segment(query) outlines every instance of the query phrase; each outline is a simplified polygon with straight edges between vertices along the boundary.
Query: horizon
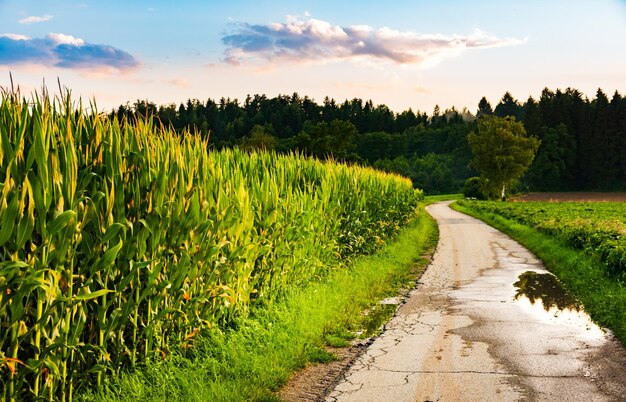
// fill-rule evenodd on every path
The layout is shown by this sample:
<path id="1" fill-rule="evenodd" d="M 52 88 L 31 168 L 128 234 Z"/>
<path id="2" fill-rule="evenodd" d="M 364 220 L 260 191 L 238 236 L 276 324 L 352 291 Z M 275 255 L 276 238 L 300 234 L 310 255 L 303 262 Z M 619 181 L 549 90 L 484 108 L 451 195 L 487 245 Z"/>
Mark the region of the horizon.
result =
<path id="1" fill-rule="evenodd" d="M 194 1 L 175 4 L 142 0 L 129 4 L 113 1 L 113 7 L 93 1 L 4 1 L 0 5 L 0 86 L 10 88 L 9 72 L 24 94 L 39 90 L 43 84 L 59 81 L 81 99 L 94 99 L 102 111 L 144 99 L 157 105 L 180 104 L 189 99 L 245 99 L 247 95 L 264 95 L 270 98 L 297 93 L 321 104 L 326 96 L 340 102 L 357 98 L 385 105 L 397 113 L 410 109 L 431 114 L 434 108 L 476 111 L 478 102 L 484 96 L 494 107 L 507 91 L 522 104 L 531 96 L 537 100 L 543 89 L 575 89 L 591 100 L 600 87 L 608 96 L 626 90 L 626 55 L 618 49 L 626 48 L 626 2 L 614 0 L 591 2 L 576 1 L 478 2 L 467 4 L 456 0 L 440 3 L 399 1 L 384 5 L 372 2 L 277 1 L 252 3 L 241 0 L 221 5 Z"/>
<path id="2" fill-rule="evenodd" d="M 248 93 L 241 97 L 227 97 L 223 96 L 200 98 L 189 98 L 175 102 L 166 102 L 160 103 L 154 102 L 150 99 L 140 99 L 128 100 L 122 103 L 106 108 L 100 108 L 95 97 L 85 98 L 81 96 L 75 97 L 72 93 L 72 89 L 66 86 L 61 82 L 57 82 L 52 92 L 45 83 L 38 89 L 34 89 L 29 95 L 51 94 L 54 99 L 69 93 L 73 102 L 79 101 L 93 103 L 98 112 L 115 112 L 121 107 L 133 107 L 135 103 L 140 102 L 150 103 L 157 107 L 175 106 L 186 105 L 188 101 L 197 101 L 204 105 L 209 101 L 218 102 L 222 99 L 233 101 L 242 106 L 248 97 L 252 98 L 256 96 L 265 97 L 271 99 L 296 95 L 301 99 L 309 99 L 319 106 L 323 105 L 326 97 L 339 106 L 346 102 L 350 102 L 357 99 L 364 103 L 372 102 L 374 108 L 378 106 L 387 106 L 391 112 L 398 115 L 404 112 L 411 111 L 417 115 L 422 113 L 431 118 L 436 108 L 443 114 L 455 111 L 461 115 L 466 112 L 475 118 L 478 111 L 478 100 L 474 110 L 467 106 L 460 107 L 453 105 L 448 107 L 436 104 L 431 111 L 419 109 L 409 106 L 404 109 L 395 110 L 384 103 L 378 103 L 370 99 L 356 97 L 339 99 L 327 96 L 320 100 L 307 95 L 295 92 L 290 94 L 284 93 L 279 93 L 273 96 L 261 93 Z M 621 96 L 626 96 L 626 93 L 622 93 L 618 90 L 608 91 L 600 87 L 590 96 L 576 88 L 571 87 L 563 88 L 552 88 L 544 87 L 537 95 L 530 94 L 526 99 L 519 99 L 509 91 L 505 91 L 500 97 L 495 100 L 486 99 L 492 108 L 496 107 L 508 92 L 520 106 L 524 106 L 530 98 L 538 102 L 543 91 L 548 90 L 556 94 L 558 92 L 565 93 L 570 90 L 579 92 L 584 100 L 591 102 L 596 99 L 597 91 L 602 91 L 609 100 L 617 93 Z M 10 77 L 8 86 L 0 85 L 0 90 L 16 93 L 24 97 L 25 95 L 19 85 L 12 84 Z"/>

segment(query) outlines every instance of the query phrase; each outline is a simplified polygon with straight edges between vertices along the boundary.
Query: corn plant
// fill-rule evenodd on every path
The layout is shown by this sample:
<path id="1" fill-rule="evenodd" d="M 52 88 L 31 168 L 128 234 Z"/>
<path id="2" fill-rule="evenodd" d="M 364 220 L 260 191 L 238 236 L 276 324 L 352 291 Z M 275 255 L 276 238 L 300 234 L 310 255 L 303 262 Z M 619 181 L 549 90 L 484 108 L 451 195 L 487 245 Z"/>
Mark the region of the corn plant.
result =
<path id="1" fill-rule="evenodd" d="M 371 251 L 413 217 L 421 192 L 414 190 L 407 179 L 369 169 L 307 159 L 298 155 L 282 156 L 272 153 L 247 153 L 236 150 L 209 151 L 207 142 L 191 132 L 181 136 L 147 118 L 120 122 L 97 113 L 93 103 L 87 108 L 68 97 L 52 100 L 46 96 L 24 99 L 17 93 L 3 92 L 0 112 L 0 398 L 4 400 L 69 400 L 83 388 L 101 385 L 108 376 L 149 359 L 167 358 L 172 349 L 190 349 L 199 331 L 225 325 L 234 317 L 248 314 L 250 307 L 278 299 L 289 287 L 302 286 L 323 274 L 331 262 Z"/>

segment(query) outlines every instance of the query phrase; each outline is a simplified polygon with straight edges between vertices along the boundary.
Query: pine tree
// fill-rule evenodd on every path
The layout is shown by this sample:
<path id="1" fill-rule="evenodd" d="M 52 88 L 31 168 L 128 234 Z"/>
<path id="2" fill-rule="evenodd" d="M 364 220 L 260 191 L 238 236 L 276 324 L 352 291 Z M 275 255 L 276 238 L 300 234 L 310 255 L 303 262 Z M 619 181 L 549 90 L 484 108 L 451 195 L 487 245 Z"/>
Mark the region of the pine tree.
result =
<path id="1" fill-rule="evenodd" d="M 486 97 L 482 97 L 479 102 L 476 117 L 479 118 L 486 115 L 492 115 L 493 111 L 491 106 Z"/>

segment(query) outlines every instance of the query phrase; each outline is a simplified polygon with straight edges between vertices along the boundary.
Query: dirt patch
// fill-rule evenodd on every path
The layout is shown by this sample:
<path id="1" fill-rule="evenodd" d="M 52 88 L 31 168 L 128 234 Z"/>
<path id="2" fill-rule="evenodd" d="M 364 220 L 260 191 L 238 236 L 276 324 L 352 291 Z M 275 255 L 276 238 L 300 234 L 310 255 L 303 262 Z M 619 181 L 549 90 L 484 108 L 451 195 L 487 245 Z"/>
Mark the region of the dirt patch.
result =
<path id="1" fill-rule="evenodd" d="M 612 335 L 608 335 L 612 342 L 608 342 L 594 355 L 589 355 L 587 362 L 589 365 L 589 371 L 585 374 L 590 376 L 596 385 L 601 389 L 603 393 L 611 398 L 611 400 L 623 400 L 624 395 L 626 395 L 626 382 L 623 381 L 626 379 L 626 355 L 618 340 Z"/>
<path id="2" fill-rule="evenodd" d="M 626 202 L 626 193 L 622 192 L 552 192 L 550 193 L 533 193 L 518 197 L 512 198 L 511 201 L 525 202 L 529 201 L 560 202 L 566 201 L 587 202 Z"/>
<path id="3" fill-rule="evenodd" d="M 336 355 L 338 360 L 325 364 L 312 364 L 297 372 L 277 394 L 280 399 L 289 402 L 310 402 L 323 401 L 325 397 L 336 385 L 342 378 L 343 374 L 353 363 L 367 348 L 372 341 L 371 339 L 356 343 L 349 347 L 341 348 L 336 348 L 326 347 L 327 351 Z"/>

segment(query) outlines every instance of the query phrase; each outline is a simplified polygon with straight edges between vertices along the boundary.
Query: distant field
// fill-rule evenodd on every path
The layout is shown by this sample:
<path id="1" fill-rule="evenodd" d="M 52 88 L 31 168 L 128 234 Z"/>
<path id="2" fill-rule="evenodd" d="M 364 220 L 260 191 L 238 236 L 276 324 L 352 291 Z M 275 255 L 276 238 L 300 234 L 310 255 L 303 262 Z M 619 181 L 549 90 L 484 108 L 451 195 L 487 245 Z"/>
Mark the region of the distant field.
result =
<path id="1" fill-rule="evenodd" d="M 626 202 L 496 202 L 461 200 L 452 205 L 456 209 L 476 217 L 505 232 L 535 253 L 575 297 L 579 299 L 595 321 L 613 330 L 626 346 L 626 286 Z M 595 197 L 605 201 L 605 197 L 599 197 L 596 192 Z M 585 198 L 581 192 L 578 198 Z"/>
<path id="2" fill-rule="evenodd" d="M 534 201 L 530 202 L 501 202 L 461 201 L 461 204 L 475 210 L 492 213 L 531 227 L 541 232 L 561 239 L 571 246 L 599 256 L 608 271 L 622 277 L 626 276 L 626 203 L 618 202 L 578 202 L 556 203 Z"/>
<path id="3" fill-rule="evenodd" d="M 519 201 L 523 202 L 532 201 L 539 201 L 556 202 L 565 201 L 588 202 L 626 202 L 626 192 L 551 192 L 549 193 L 534 193 L 514 198 L 510 201 Z"/>
<path id="4" fill-rule="evenodd" d="M 462 199 L 464 195 L 460 194 L 444 194 L 442 195 L 429 195 L 425 197 L 425 201 L 428 203 L 432 203 L 442 201 L 455 200 Z"/>

